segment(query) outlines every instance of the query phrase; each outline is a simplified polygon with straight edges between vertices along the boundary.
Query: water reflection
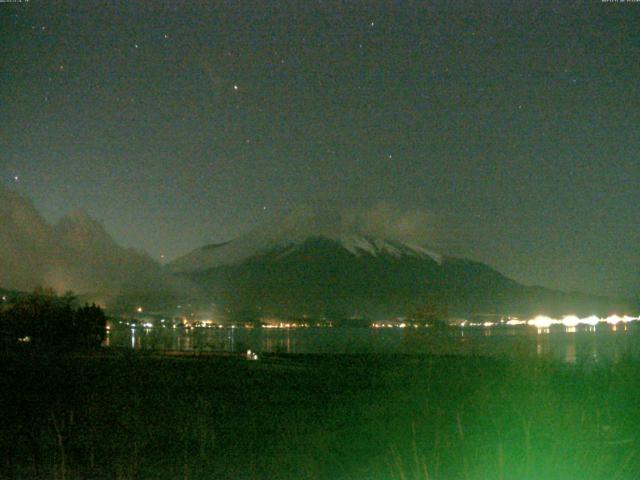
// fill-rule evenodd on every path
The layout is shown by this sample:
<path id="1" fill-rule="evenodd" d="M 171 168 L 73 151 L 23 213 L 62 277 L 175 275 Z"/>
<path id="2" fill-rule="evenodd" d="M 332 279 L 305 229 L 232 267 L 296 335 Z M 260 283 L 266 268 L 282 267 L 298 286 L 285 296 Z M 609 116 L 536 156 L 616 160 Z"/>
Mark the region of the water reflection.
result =
<path id="1" fill-rule="evenodd" d="M 575 343 L 571 343 L 567 345 L 565 359 L 566 362 L 571 364 L 575 364 L 577 359 Z"/>
<path id="2" fill-rule="evenodd" d="M 560 325 L 542 328 L 522 326 L 511 327 L 499 326 L 489 328 L 475 327 L 440 329 L 427 328 L 411 329 L 387 328 L 383 329 L 361 328 L 300 328 L 296 329 L 234 328 L 134 328 L 116 327 L 107 332 L 104 345 L 108 347 L 124 347 L 136 350 L 180 351 L 191 352 L 244 352 L 249 349 L 258 352 L 289 353 L 400 353 L 509 356 L 531 356 L 557 359 L 571 364 L 604 360 L 616 361 L 626 355 L 637 356 L 640 352 L 640 325 L 608 325 L 595 326 L 584 325 L 565 327 Z"/>
<path id="3" fill-rule="evenodd" d="M 228 331 L 228 346 L 227 350 L 232 352 L 236 352 L 235 346 L 235 334 L 236 328 L 230 328 Z"/>

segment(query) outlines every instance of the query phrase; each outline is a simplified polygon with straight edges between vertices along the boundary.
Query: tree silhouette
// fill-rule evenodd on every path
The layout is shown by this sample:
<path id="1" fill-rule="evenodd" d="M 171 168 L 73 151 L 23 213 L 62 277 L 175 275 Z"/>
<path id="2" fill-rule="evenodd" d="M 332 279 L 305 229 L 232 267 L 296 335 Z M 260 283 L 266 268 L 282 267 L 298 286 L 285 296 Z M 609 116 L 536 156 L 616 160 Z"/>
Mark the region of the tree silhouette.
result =
<path id="1" fill-rule="evenodd" d="M 53 290 L 45 289 L 36 289 L 32 294 L 18 296 L 1 304 L 0 309 L 0 329 L 4 342 L 8 345 L 14 345 L 24 343 L 36 348 L 71 349 L 81 347 L 98 347 L 105 337 L 106 317 L 102 309 L 95 305 L 86 305 L 77 309 L 75 296 L 70 292 L 59 297 Z"/>

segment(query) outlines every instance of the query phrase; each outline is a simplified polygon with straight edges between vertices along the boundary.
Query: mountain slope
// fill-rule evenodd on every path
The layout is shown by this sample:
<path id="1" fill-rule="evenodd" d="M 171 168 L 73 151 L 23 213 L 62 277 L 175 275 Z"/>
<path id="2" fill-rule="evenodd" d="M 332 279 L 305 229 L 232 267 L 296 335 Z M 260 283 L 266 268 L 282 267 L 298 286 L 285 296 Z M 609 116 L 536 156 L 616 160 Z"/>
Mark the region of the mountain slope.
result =
<path id="1" fill-rule="evenodd" d="M 144 253 L 118 245 L 106 231 L 102 224 L 83 212 L 78 212 L 65 216 L 55 225 L 48 224 L 36 209 L 29 199 L 0 185 L 0 285 L 5 288 L 27 291 L 39 286 L 51 287 L 60 292 L 70 290 L 83 294 L 90 294 L 86 298 L 101 302 L 106 302 L 123 295 L 129 296 L 147 292 L 166 291 L 170 281 L 160 265 Z"/>
<path id="2" fill-rule="evenodd" d="M 438 262 L 442 261 L 440 256 L 421 247 L 398 239 L 381 238 L 367 233 L 371 226 L 363 225 L 360 219 L 334 209 L 322 207 L 302 206 L 285 216 L 257 228 L 232 241 L 201 247 L 169 263 L 166 267 L 172 272 L 178 274 L 189 274 L 196 271 L 212 269 L 225 265 L 236 265 L 251 257 L 277 251 L 284 253 L 287 248 L 292 248 L 303 243 L 310 238 L 319 237 L 329 239 L 356 256 L 365 254 L 378 255 L 429 257 Z"/>
<path id="3" fill-rule="evenodd" d="M 0 183 L 0 284 L 6 288 L 29 289 L 36 285 L 42 284 L 51 273 L 60 266 L 60 260 L 56 254 L 61 248 L 50 227 L 44 220 L 29 200 L 16 193 L 4 188 Z"/>
<path id="4" fill-rule="evenodd" d="M 167 268 L 174 274 L 191 280 L 202 288 L 210 300 L 219 302 L 230 310 L 255 310 L 264 314 L 345 316 L 363 313 L 375 318 L 409 314 L 435 300 L 446 307 L 451 315 L 470 315 L 476 313 L 519 314 L 589 314 L 629 311 L 627 303 L 581 294 L 569 294 L 542 288 L 521 285 L 482 263 L 439 255 L 401 239 L 373 235 L 370 224 L 336 211 L 304 206 L 288 215 L 256 229 L 230 242 L 202 247 L 168 264 Z M 372 230 L 393 235 L 398 228 L 388 228 Z M 393 219 L 387 216 L 384 220 L 393 227 Z"/>
<path id="5" fill-rule="evenodd" d="M 300 240 L 284 236 L 272 237 L 270 242 L 265 242 L 259 236 L 225 244 L 201 248 L 169 265 L 174 273 L 189 278 L 214 299 L 233 311 L 253 310 L 268 314 L 297 316 L 305 315 L 340 317 L 358 314 L 378 318 L 410 314 L 436 298 L 448 308 L 450 314 L 465 315 L 476 313 L 520 314 L 549 313 L 593 313 L 618 307 L 609 300 L 585 296 L 577 296 L 539 288 L 523 286 L 481 263 L 469 260 L 438 256 L 424 249 L 403 243 L 353 234 L 313 235 Z"/>

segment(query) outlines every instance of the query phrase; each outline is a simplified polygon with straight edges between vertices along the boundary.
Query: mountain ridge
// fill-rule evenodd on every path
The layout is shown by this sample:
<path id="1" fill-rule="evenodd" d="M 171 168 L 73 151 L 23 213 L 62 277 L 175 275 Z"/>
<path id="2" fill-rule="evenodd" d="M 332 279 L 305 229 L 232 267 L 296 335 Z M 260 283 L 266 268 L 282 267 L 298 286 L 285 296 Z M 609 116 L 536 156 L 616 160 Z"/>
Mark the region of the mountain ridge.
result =
<path id="1" fill-rule="evenodd" d="M 203 255 L 203 249 L 197 249 L 173 267 L 173 273 L 187 278 L 201 287 L 204 292 L 231 310 L 252 310 L 276 315 L 293 316 L 307 315 L 326 316 L 347 316 L 361 312 L 373 318 L 385 318 L 396 315 L 409 315 L 436 297 L 452 314 L 466 316 L 478 313 L 506 314 L 569 313 L 589 314 L 623 310 L 628 306 L 610 299 L 579 294 L 569 294 L 540 287 L 531 287 L 520 284 L 481 262 L 460 258 L 436 255 L 426 249 L 413 247 L 403 242 L 352 235 L 346 242 L 344 236 L 313 235 L 295 242 L 283 238 L 260 249 L 248 250 L 245 245 L 236 250 L 245 254 L 223 262 L 217 257 L 226 253 L 224 248 L 214 249 L 215 255 Z M 228 242 L 226 251 L 233 251 L 233 242 Z"/>
<path id="2" fill-rule="evenodd" d="M 267 241 L 249 241 L 245 238 L 238 239 L 239 245 L 233 241 L 206 245 L 168 263 L 167 268 L 173 273 L 183 273 L 196 270 L 204 270 L 223 265 L 229 265 L 240 262 L 252 256 L 274 249 L 293 248 L 311 238 L 325 238 L 336 242 L 351 253 L 355 255 L 376 255 L 385 253 L 394 256 L 408 255 L 422 257 L 429 257 L 439 263 L 442 261 L 442 256 L 423 247 L 395 240 L 382 239 L 364 235 L 352 234 L 343 234 L 331 236 L 316 234 L 301 240 L 294 240 L 286 237 Z"/>
<path id="3" fill-rule="evenodd" d="M 168 289 L 168 281 L 161 265 L 144 252 L 121 246 L 115 242 L 102 223 L 81 210 L 66 215 L 54 224 L 48 223 L 27 197 L 0 185 L 0 284 L 3 288 L 28 291 L 40 286 L 52 287 L 59 292 L 72 290 L 80 294 L 91 293 L 91 299 L 103 303 L 135 291 Z"/>

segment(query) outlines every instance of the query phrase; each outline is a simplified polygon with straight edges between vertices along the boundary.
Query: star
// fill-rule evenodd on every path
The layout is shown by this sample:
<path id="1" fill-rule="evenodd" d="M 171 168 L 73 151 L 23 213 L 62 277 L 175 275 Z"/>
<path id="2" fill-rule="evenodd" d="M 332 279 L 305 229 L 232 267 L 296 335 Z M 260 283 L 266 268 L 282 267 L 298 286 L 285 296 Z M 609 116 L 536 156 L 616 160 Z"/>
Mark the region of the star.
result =
<path id="1" fill-rule="evenodd" d="M 19 176 L 17 175 L 16 174 L 13 178 L 15 182 L 18 182 L 19 180 Z"/>
<path id="2" fill-rule="evenodd" d="M 238 85 L 234 85 L 233 88 L 235 91 L 238 91 L 239 88 Z"/>

